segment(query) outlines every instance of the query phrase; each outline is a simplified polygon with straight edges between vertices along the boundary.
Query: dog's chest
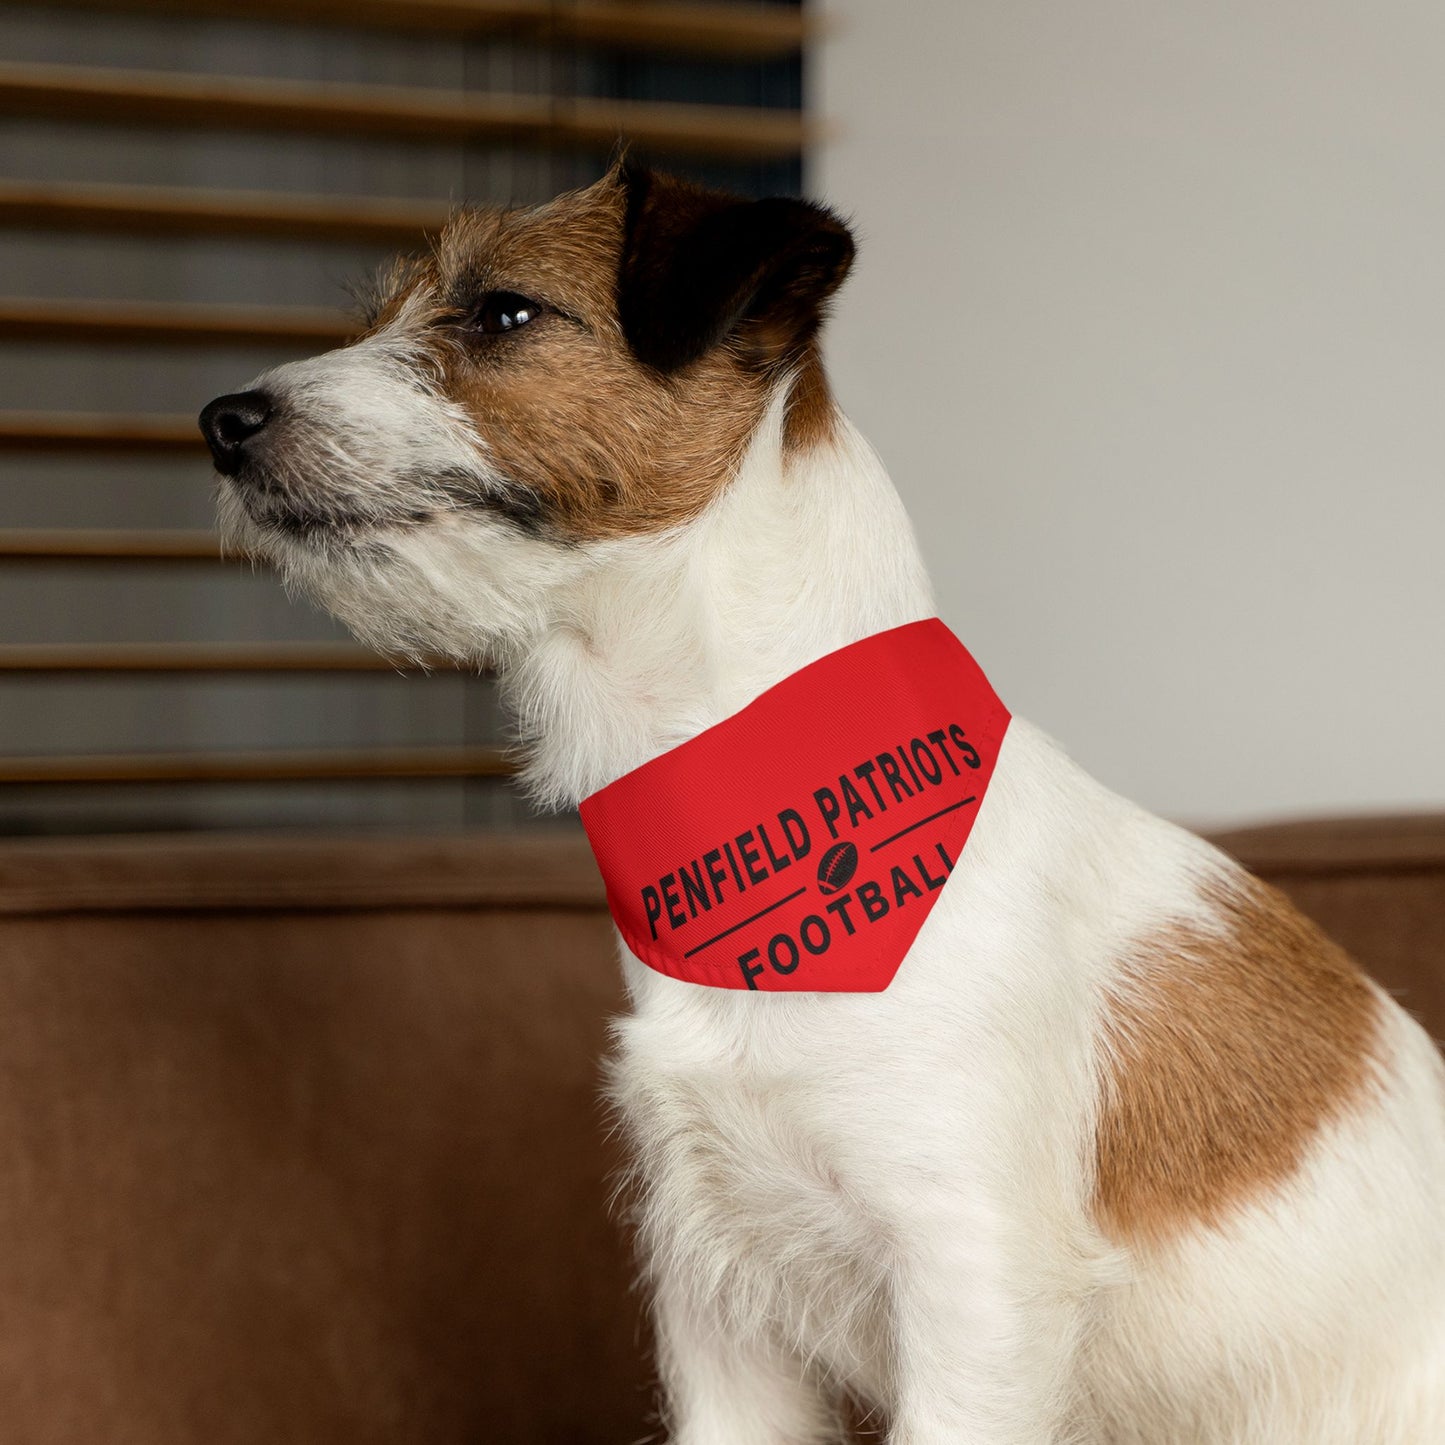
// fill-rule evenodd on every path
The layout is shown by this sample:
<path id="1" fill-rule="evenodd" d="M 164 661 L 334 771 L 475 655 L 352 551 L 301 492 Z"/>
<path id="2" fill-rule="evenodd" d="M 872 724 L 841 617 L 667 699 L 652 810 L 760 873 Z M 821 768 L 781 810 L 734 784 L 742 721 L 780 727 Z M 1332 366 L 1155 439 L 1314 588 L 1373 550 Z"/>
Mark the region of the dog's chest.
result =
<path id="1" fill-rule="evenodd" d="M 812 1077 L 744 1066 L 685 1065 L 643 1019 L 632 1019 L 622 1030 L 623 1045 L 614 1071 L 615 1095 L 625 1116 L 639 1170 L 645 1240 L 654 1268 L 698 1282 L 739 1324 L 778 1333 L 803 1354 L 864 1390 L 879 1389 L 886 1309 L 884 1255 L 886 1245 L 849 1161 L 856 1159 L 856 1143 L 844 1134 L 848 1110 Z"/>

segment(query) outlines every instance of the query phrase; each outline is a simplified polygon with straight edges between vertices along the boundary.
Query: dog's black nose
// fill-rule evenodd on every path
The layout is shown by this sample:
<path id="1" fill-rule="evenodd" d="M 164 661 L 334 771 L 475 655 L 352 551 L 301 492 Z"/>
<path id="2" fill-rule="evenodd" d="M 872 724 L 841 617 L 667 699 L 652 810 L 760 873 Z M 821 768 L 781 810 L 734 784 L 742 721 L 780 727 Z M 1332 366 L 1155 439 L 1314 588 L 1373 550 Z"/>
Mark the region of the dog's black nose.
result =
<path id="1" fill-rule="evenodd" d="M 216 469 L 224 475 L 231 476 L 239 472 L 244 456 L 245 443 L 265 427 L 273 412 L 272 398 L 260 390 L 222 396 L 210 402 L 200 413 L 199 424 L 213 457 Z"/>

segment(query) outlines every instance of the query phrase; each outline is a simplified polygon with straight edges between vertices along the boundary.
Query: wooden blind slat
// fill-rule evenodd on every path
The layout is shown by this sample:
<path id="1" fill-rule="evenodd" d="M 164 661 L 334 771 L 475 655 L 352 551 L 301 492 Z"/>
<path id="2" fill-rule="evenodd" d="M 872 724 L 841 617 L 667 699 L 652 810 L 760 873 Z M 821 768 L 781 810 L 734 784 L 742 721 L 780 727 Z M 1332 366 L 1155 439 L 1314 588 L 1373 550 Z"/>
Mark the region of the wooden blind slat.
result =
<path id="1" fill-rule="evenodd" d="M 605 45 L 624 48 L 676 50 L 718 57 L 781 58 L 800 53 L 806 43 L 817 36 L 820 29 L 798 8 L 773 5 L 747 9 L 740 5 L 628 3 L 623 0 L 573 0 L 570 5 L 557 5 L 554 0 L 543 0 L 550 13 L 541 35 L 561 43 Z M 544 6 L 540 3 L 527 6 L 534 14 Z"/>
<path id="2" fill-rule="evenodd" d="M 320 308 L 264 308 L 235 305 L 196 305 L 180 303 L 141 303 L 85 299 L 33 299 L 0 297 L 0 340 L 40 340 L 78 343 L 259 346 L 331 348 L 357 332 L 358 323 L 344 312 Z"/>
<path id="3" fill-rule="evenodd" d="M 390 137 L 437 142 L 475 142 L 607 151 L 623 136 L 657 151 L 729 159 L 791 158 L 801 153 L 812 134 L 799 111 L 543 96 L 508 96 L 397 86 L 366 86 L 26 63 L 0 65 L 0 114 L 72 121 Z"/>
<path id="4" fill-rule="evenodd" d="M 291 240 L 335 240 L 392 247 L 415 246 L 425 234 L 439 231 L 448 217 L 447 206 L 357 197 L 322 198 L 261 192 L 226 192 L 159 187 L 55 184 L 0 180 L 0 226 L 163 235 L 244 235 Z"/>
<path id="5" fill-rule="evenodd" d="M 0 412 L 0 450 L 178 454 L 203 454 L 206 448 L 195 417 L 187 415 L 146 415 L 64 412 Z"/>
<path id="6" fill-rule="evenodd" d="M 276 782 L 505 777 L 516 773 L 512 761 L 503 750 L 486 746 L 339 750 L 269 750 L 262 752 L 231 752 L 0 756 L 0 784 L 78 784 Z"/>
<path id="7" fill-rule="evenodd" d="M 0 644 L 0 675 L 87 673 L 345 673 L 398 672 L 408 670 L 408 664 L 392 661 L 351 644 L 277 642 L 252 644 L 227 642 L 207 644 L 173 643 L 77 644 Z"/>
<path id="8" fill-rule="evenodd" d="M 71 8 L 228 17 L 237 19 L 468 36 L 508 35 L 542 44 L 589 45 L 763 59 L 797 54 L 815 29 L 797 8 L 717 3 L 670 4 L 647 0 L 517 0 L 51 0 Z"/>
<path id="9" fill-rule="evenodd" d="M 217 537 L 210 531 L 169 529 L 162 530 L 65 528 L 61 529 L 0 529 L 0 561 L 196 561 L 213 563 L 223 560 Z"/>

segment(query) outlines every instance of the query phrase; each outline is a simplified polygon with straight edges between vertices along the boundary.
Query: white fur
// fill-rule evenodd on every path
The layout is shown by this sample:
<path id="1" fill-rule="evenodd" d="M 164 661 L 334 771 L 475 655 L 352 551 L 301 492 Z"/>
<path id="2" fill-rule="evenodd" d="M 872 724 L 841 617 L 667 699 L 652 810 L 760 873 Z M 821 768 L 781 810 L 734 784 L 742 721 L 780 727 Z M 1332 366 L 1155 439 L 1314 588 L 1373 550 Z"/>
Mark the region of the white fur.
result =
<path id="1" fill-rule="evenodd" d="M 1132 941 L 1172 919 L 1209 923 L 1199 887 L 1232 867 L 1207 845 L 1107 793 L 1024 721 L 1014 721 L 968 848 L 891 987 L 878 995 L 751 994 L 678 983 L 621 954 L 634 1009 L 618 1026 L 613 1092 L 636 1151 L 648 1272 L 654 1289 L 669 1422 L 676 1445 L 798 1445 L 835 1438 L 834 1403 L 845 1388 L 887 1415 L 894 1445 L 1419 1445 L 1445 1439 L 1445 1087 L 1434 1046 L 1390 1003 L 1380 1094 L 1318 1139 L 1304 1169 L 1284 1190 L 1241 1209 L 1222 1232 L 1200 1228 L 1153 1255 L 1112 1246 L 1090 1217 L 1093 1128 L 1100 1100 L 1101 1012 Z M 567 805 L 731 713 L 803 664 L 856 639 L 935 611 L 908 522 L 877 457 L 845 422 L 834 443 L 784 462 L 779 394 L 735 479 L 703 516 L 670 534 L 563 548 L 474 513 L 444 513 L 426 526 L 380 531 L 361 551 L 268 534 L 232 505 L 230 524 L 374 643 L 495 660 L 529 746 L 529 783 L 548 802 Z M 399 475 L 406 449 L 465 442 L 426 387 L 390 398 L 368 385 L 367 474 Z M 347 398 L 357 373 L 329 359 L 274 374 L 271 387 Z"/>

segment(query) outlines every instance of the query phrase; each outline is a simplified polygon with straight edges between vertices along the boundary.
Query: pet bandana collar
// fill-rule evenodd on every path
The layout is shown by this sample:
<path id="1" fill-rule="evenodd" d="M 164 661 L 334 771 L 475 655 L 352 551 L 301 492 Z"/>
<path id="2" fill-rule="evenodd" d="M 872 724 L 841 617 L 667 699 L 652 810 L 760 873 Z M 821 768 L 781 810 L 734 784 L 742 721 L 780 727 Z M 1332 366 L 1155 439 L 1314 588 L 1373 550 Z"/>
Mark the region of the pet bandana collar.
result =
<path id="1" fill-rule="evenodd" d="M 1010 717 L 974 659 L 936 617 L 872 635 L 807 665 L 722 722 L 611 783 L 581 802 L 580 814 L 605 882 L 611 914 L 627 945 L 645 965 L 674 978 L 713 987 L 798 992 L 876 992 L 887 988 L 958 860 L 985 795 Z"/>

